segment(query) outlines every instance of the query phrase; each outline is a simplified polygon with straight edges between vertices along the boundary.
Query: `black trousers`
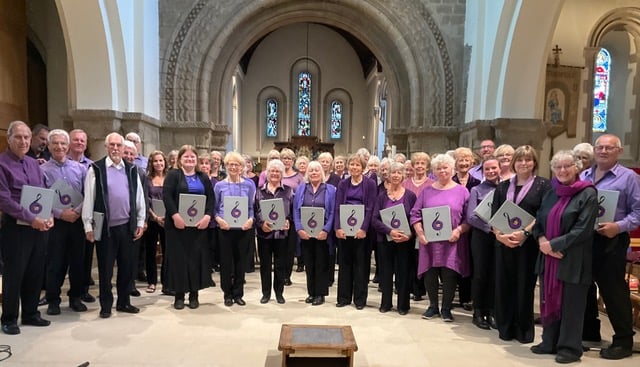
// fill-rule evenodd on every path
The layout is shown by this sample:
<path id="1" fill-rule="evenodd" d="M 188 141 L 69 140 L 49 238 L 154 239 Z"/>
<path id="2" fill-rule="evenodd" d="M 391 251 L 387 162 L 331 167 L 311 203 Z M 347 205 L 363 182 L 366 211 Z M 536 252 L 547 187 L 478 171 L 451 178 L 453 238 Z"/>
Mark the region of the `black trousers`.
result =
<path id="1" fill-rule="evenodd" d="M 85 239 L 85 246 L 83 266 L 84 282 L 83 293 L 88 293 L 90 285 L 89 284 L 92 277 L 93 260 L 95 243 L 90 242 Z"/>
<path id="2" fill-rule="evenodd" d="M 480 311 L 479 316 L 488 316 L 493 314 L 495 293 L 495 236 L 491 233 L 486 233 L 478 229 L 474 228 L 470 244 L 473 268 L 472 279 L 472 298 L 475 310 Z"/>
<path id="3" fill-rule="evenodd" d="M 37 310 L 44 273 L 48 233 L 38 231 L 27 225 L 18 225 L 14 219 L 3 214 L 2 223 L 2 240 L 1 244 L 4 267 L 2 286 L 2 292 L 3 298 L 1 324 L 17 323 L 20 305 L 22 305 L 22 320 L 29 319 L 40 314 Z"/>
<path id="4" fill-rule="evenodd" d="M 415 240 L 414 242 L 413 249 L 410 256 L 409 271 L 412 275 L 411 282 L 411 293 L 415 296 L 423 296 L 426 294 L 425 283 L 422 275 L 418 276 L 417 271 L 419 251 L 415 246 Z"/>
<path id="5" fill-rule="evenodd" d="M 610 239 L 595 233 L 593 244 L 593 275 L 607 310 L 607 314 L 613 328 L 614 332 L 612 345 L 627 348 L 633 348 L 633 328 L 632 309 L 628 286 L 625 281 L 626 255 L 630 240 L 629 233 L 622 233 Z M 599 322 L 597 318 L 597 301 L 595 292 L 590 292 L 587 302 L 584 324 L 584 335 L 600 335 Z"/>
<path id="6" fill-rule="evenodd" d="M 558 354 L 570 357 L 580 358 L 583 354 L 582 343 L 582 333 L 584 313 L 589 285 L 573 284 L 563 282 L 561 319 L 543 327 L 542 340 L 543 349 L 548 350 L 557 350 Z"/>
<path id="7" fill-rule="evenodd" d="M 329 271 L 330 273 L 329 246 L 326 240 L 322 241 L 311 237 L 309 240 L 301 240 L 302 253 L 304 260 L 308 295 L 313 297 L 324 296 L 328 295 Z"/>
<path id="8" fill-rule="evenodd" d="M 414 245 L 413 239 L 402 243 L 389 242 L 386 239 L 378 244 L 378 265 L 380 269 L 379 276 L 379 284 L 382 289 L 381 308 L 389 309 L 392 307 L 393 287 L 394 273 L 397 292 L 397 311 L 409 311 L 410 307 L 410 295 L 412 275 L 409 271 L 409 265 Z"/>
<path id="9" fill-rule="evenodd" d="M 244 283 L 247 259 L 249 242 L 248 239 L 250 232 L 246 231 L 232 229 L 227 231 L 223 230 L 219 231 L 220 267 L 220 278 L 221 288 L 224 294 L 224 299 L 235 299 L 244 295 Z"/>
<path id="10" fill-rule="evenodd" d="M 47 255 L 46 298 L 49 303 L 59 305 L 61 302 L 61 289 L 68 270 L 70 287 L 68 293 L 69 299 L 78 298 L 82 295 L 85 284 L 84 266 L 85 237 L 82 220 L 78 219 L 73 224 L 56 218 L 54 228 L 50 231 L 49 238 Z"/>
<path id="11" fill-rule="evenodd" d="M 298 239 L 299 238 L 294 226 L 290 226 L 290 228 L 287 237 L 287 251 L 285 257 L 286 274 L 286 278 L 290 278 L 292 272 Z"/>
<path id="12" fill-rule="evenodd" d="M 96 243 L 96 248 L 99 273 L 99 283 L 101 312 L 110 312 L 114 299 L 112 291 L 112 281 L 115 264 L 117 260 L 118 268 L 116 286 L 118 299 L 116 305 L 123 306 L 130 304 L 130 298 L 134 252 L 137 248 L 134 247 L 133 234 L 129 228 L 129 223 L 109 228 L 110 235 Z"/>
<path id="13" fill-rule="evenodd" d="M 163 257 L 163 264 L 161 265 L 160 280 L 163 285 L 165 284 L 164 263 L 166 241 L 164 228 L 154 221 L 149 221 L 148 224 L 147 230 L 143 239 L 145 242 L 145 257 L 147 282 L 149 285 L 153 284 L 157 284 L 158 274 L 156 256 L 158 239 L 159 240 Z"/>
<path id="14" fill-rule="evenodd" d="M 441 309 L 451 310 L 455 292 L 458 276 L 459 274 L 454 270 L 444 267 L 431 267 L 424 275 L 424 279 L 426 291 L 429 298 L 430 307 L 438 308 L 439 304 L 439 296 L 438 291 L 440 278 L 442 281 L 442 290 L 443 296 Z"/>
<path id="15" fill-rule="evenodd" d="M 369 243 L 368 239 L 356 239 L 352 237 L 347 237 L 346 240 L 338 240 L 339 246 L 338 262 L 339 262 L 337 303 L 350 304 L 352 299 L 357 306 L 365 306 L 368 294 L 368 272 L 370 268 Z"/>
<path id="16" fill-rule="evenodd" d="M 267 239 L 258 237 L 258 253 L 260 261 L 260 269 L 261 287 L 263 296 L 270 297 L 272 285 L 276 295 L 282 295 L 284 288 L 284 281 L 286 276 L 285 259 L 287 248 L 287 238 L 281 239 Z M 273 285 L 272 282 L 272 263 L 273 265 Z"/>
<path id="17" fill-rule="evenodd" d="M 499 337 L 504 340 L 515 339 L 522 343 L 531 343 L 534 339 L 534 322 L 533 318 L 534 296 L 536 280 L 535 270 L 538 248 L 533 239 L 529 238 L 521 247 L 508 248 L 500 243 L 496 249 L 496 277 L 495 318 L 498 325 Z"/>

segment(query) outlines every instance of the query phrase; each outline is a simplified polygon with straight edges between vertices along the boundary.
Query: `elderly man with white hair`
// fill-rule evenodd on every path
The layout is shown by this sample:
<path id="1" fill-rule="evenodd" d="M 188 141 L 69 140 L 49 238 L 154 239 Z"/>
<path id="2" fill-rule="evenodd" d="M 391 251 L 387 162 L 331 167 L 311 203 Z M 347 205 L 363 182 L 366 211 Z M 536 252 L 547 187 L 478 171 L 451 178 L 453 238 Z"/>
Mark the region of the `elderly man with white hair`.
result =
<path id="1" fill-rule="evenodd" d="M 134 159 L 135 165 L 145 171 L 147 170 L 148 162 L 148 158 L 144 156 L 142 150 L 141 141 L 141 137 L 137 133 L 133 132 L 128 132 L 125 137 L 126 140 L 132 142 L 135 146 L 137 153 Z"/>

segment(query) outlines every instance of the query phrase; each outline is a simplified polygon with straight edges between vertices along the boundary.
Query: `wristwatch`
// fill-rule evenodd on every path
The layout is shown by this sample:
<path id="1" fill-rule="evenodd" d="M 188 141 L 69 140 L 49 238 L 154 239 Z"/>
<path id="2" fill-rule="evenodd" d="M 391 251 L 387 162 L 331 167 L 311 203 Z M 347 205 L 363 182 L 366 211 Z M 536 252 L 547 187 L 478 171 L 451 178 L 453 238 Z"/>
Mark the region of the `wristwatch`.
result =
<path id="1" fill-rule="evenodd" d="M 529 237 L 533 234 L 532 233 L 525 229 L 523 229 L 523 234 L 524 232 L 525 237 Z"/>

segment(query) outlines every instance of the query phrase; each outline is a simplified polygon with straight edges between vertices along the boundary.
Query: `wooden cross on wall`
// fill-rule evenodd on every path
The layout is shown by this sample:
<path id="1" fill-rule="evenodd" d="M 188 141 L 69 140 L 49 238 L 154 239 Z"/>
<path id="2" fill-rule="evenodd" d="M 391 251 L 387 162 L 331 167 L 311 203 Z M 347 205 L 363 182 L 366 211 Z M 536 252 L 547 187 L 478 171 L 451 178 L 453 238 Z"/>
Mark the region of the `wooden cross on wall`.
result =
<path id="1" fill-rule="evenodd" d="M 557 67 L 559 66 L 560 56 L 561 52 L 562 54 L 562 49 L 556 44 L 552 51 L 554 55 L 554 66 Z"/>

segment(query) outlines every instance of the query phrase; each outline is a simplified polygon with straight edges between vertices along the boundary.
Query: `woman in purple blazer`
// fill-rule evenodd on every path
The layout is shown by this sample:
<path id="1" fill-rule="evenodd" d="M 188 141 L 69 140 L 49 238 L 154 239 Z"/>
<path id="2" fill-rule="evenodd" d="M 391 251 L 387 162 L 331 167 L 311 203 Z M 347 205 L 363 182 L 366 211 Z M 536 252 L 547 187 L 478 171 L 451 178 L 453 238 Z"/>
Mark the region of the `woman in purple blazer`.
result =
<path id="1" fill-rule="evenodd" d="M 368 291 L 367 286 L 369 276 L 370 262 L 369 242 L 366 238 L 373 212 L 377 190 L 376 182 L 362 175 L 367 164 L 360 155 L 352 154 L 347 161 L 350 176 L 339 183 L 336 194 L 336 211 L 334 221 L 339 249 L 338 258 L 339 266 L 337 307 L 343 307 L 349 305 L 353 299 L 357 309 L 362 310 L 366 305 Z M 357 233 L 348 235 L 342 227 L 340 217 L 341 210 L 340 206 L 345 204 L 356 205 L 364 205 L 364 218 Z"/>

